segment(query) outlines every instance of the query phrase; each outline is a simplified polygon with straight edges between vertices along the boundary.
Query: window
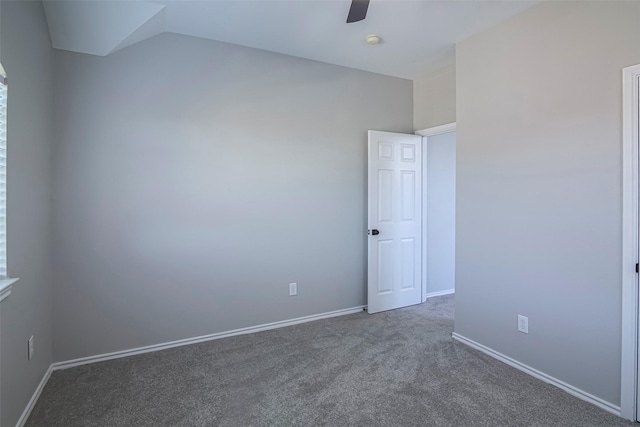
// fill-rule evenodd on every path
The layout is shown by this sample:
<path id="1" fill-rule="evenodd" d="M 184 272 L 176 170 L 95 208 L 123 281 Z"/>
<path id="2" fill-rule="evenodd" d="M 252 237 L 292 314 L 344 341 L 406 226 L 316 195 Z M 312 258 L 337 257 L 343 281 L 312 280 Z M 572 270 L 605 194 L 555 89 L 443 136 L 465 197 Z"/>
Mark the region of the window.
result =
<path id="1" fill-rule="evenodd" d="M 7 133 L 7 80 L 6 73 L 0 63 L 0 301 L 4 300 L 11 294 L 12 286 L 18 279 L 16 278 L 8 278 L 7 271 L 7 261 L 6 250 L 7 242 L 6 238 L 7 234 L 6 229 L 6 165 L 7 141 L 6 137 Z"/>
<path id="2" fill-rule="evenodd" d="M 6 146 L 7 112 L 7 79 L 1 64 L 0 67 L 0 279 L 7 279 L 6 236 Z"/>

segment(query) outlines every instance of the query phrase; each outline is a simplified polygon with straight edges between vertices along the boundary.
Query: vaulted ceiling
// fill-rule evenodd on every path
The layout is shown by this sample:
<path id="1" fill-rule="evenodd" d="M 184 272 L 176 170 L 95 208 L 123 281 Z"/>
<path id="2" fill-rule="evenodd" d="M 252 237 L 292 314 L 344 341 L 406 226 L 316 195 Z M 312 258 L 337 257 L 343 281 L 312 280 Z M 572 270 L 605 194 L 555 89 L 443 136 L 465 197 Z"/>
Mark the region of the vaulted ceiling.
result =
<path id="1" fill-rule="evenodd" d="M 446 66 L 454 61 L 456 42 L 493 25 L 530 7 L 539 1 L 488 1 L 480 0 L 458 1 L 431 1 L 371 0 L 366 20 L 350 24 L 345 23 L 350 4 L 349 0 L 293 0 L 285 1 L 269 0 L 151 1 L 133 0 L 115 1 L 89 0 L 69 1 L 45 0 L 44 4 L 53 46 L 58 49 L 104 56 L 163 32 L 170 32 L 236 44 L 388 75 L 412 79 Z M 377 33 L 383 42 L 374 46 L 366 45 L 365 36 Z"/>

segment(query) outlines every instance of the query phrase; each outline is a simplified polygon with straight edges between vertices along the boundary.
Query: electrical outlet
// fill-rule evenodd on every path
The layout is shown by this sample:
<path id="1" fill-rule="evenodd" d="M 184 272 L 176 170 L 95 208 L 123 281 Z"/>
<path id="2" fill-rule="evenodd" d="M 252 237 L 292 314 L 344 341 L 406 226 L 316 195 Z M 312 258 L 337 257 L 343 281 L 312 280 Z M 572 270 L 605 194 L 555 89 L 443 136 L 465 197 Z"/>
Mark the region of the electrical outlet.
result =
<path id="1" fill-rule="evenodd" d="M 34 338 L 32 335 L 28 340 L 28 360 L 31 360 L 33 356 L 34 352 Z"/>
<path id="2" fill-rule="evenodd" d="M 289 283 L 289 296 L 293 296 L 297 295 L 297 283 Z"/>
<path id="3" fill-rule="evenodd" d="M 520 315 L 518 315 L 518 331 L 528 334 L 528 317 Z"/>

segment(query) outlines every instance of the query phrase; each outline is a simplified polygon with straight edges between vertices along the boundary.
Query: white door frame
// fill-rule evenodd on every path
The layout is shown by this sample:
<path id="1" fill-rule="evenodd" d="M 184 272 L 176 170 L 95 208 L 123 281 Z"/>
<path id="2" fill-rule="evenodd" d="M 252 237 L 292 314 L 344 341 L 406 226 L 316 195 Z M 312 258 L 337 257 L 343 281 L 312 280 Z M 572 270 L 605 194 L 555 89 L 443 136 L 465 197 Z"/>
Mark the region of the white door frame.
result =
<path id="1" fill-rule="evenodd" d="M 427 199 L 426 195 L 427 187 L 425 182 L 425 178 L 427 173 L 427 148 L 428 138 L 434 136 L 455 131 L 456 131 L 456 122 L 451 123 L 416 131 L 416 135 L 422 136 L 422 177 L 423 189 L 422 200 L 423 204 L 422 209 L 423 214 L 422 215 L 422 302 L 425 302 L 427 298 L 427 271 L 428 267 L 427 262 L 427 224 L 428 220 L 427 213 Z"/>
<path id="2" fill-rule="evenodd" d="M 622 245 L 622 320 L 621 403 L 620 416 L 630 420 L 637 421 L 638 389 L 638 276 L 636 272 L 636 265 L 639 261 L 638 245 L 639 221 L 638 211 L 639 193 L 638 183 L 640 178 L 639 169 L 639 142 L 640 64 L 623 69 L 623 180 Z"/>

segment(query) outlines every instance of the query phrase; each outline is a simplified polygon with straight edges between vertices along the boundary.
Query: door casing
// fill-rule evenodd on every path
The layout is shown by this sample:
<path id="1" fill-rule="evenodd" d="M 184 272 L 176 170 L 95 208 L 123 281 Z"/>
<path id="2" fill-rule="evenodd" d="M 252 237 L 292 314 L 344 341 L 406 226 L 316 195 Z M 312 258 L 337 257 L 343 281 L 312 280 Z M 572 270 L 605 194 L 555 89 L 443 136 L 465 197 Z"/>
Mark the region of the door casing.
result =
<path id="1" fill-rule="evenodd" d="M 638 291 L 638 273 L 636 273 L 636 265 L 639 261 L 639 217 L 638 212 L 639 192 L 639 160 L 640 92 L 640 64 L 623 69 L 623 160 L 622 265 L 622 321 L 621 400 L 620 413 L 621 417 L 635 421 L 640 420 L 638 412 L 640 396 L 638 389 L 638 346 L 639 342 Z"/>

